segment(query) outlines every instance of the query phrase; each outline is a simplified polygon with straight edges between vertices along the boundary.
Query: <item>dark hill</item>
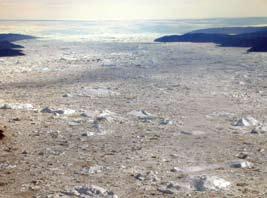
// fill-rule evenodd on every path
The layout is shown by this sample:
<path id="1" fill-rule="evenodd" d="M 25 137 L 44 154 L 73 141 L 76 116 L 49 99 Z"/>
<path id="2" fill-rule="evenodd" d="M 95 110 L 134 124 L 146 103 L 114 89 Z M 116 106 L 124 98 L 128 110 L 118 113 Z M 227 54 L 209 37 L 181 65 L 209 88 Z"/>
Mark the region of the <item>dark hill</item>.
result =
<path id="1" fill-rule="evenodd" d="M 219 45 L 223 47 L 242 47 L 251 48 L 247 51 L 252 52 L 267 52 L 267 28 L 265 27 L 260 30 L 260 31 L 254 32 L 251 30 L 258 30 L 260 29 L 254 28 L 250 29 L 248 28 L 244 31 L 242 31 L 247 33 L 237 34 L 224 34 L 217 29 L 217 33 L 195 33 L 198 31 L 196 31 L 182 35 L 176 35 L 166 36 L 156 39 L 155 42 L 182 42 L 205 43 L 214 43 Z M 215 32 L 215 28 L 214 30 L 213 28 L 211 32 Z M 207 29 L 206 32 L 208 32 Z"/>
<path id="2" fill-rule="evenodd" d="M 4 57 L 19 56 L 23 56 L 24 54 L 21 49 L 24 48 L 23 46 L 12 43 L 13 42 L 23 40 L 33 39 L 36 37 L 26 35 L 16 34 L 0 34 L 0 57 Z"/>

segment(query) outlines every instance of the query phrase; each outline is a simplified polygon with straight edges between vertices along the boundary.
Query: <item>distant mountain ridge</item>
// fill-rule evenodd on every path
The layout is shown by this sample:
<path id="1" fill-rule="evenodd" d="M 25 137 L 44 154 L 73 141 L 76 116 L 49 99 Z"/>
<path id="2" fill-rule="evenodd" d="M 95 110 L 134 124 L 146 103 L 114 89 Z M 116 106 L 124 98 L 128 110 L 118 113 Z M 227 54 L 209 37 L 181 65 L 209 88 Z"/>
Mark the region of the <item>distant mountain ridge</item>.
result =
<path id="1" fill-rule="evenodd" d="M 231 27 L 213 28 L 204 29 L 196 30 L 189 33 L 196 33 L 213 34 L 225 34 L 229 35 L 234 34 L 245 34 L 250 33 L 263 31 L 267 31 L 267 27 L 264 26 L 260 27 Z"/>
<path id="2" fill-rule="evenodd" d="M 220 46 L 225 47 L 245 47 L 250 48 L 247 52 L 267 52 L 267 27 L 236 27 L 234 28 L 215 28 L 198 30 L 182 35 L 176 35 L 164 36 L 159 38 L 154 41 L 157 42 L 183 42 L 204 43 L 214 43 Z"/>
<path id="3" fill-rule="evenodd" d="M 23 40 L 35 39 L 37 37 L 27 35 L 19 34 L 13 34 L 9 33 L 7 34 L 0 34 L 0 41 L 6 41 L 13 42 Z"/>

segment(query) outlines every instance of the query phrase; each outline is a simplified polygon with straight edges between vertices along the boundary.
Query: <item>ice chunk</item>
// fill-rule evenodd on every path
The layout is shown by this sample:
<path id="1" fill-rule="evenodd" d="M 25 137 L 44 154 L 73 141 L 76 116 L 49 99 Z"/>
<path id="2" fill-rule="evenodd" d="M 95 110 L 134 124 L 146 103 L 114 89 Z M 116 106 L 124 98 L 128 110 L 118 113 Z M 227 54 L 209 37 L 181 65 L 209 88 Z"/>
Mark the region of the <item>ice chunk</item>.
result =
<path id="1" fill-rule="evenodd" d="M 0 109 L 6 109 L 21 110 L 33 110 L 33 105 L 31 104 L 26 104 L 10 103 L 6 103 L 4 104 L 0 104 Z"/>
<path id="2" fill-rule="evenodd" d="M 101 187 L 95 185 L 91 185 L 91 186 L 86 185 L 84 186 L 77 186 L 73 189 L 69 191 L 64 193 L 66 195 L 70 197 L 90 198 L 118 198 L 117 194 L 116 196 L 112 191 L 109 191 Z"/>
<path id="3" fill-rule="evenodd" d="M 231 184 L 231 183 L 223 179 L 216 176 L 197 176 L 192 178 L 191 187 L 196 191 L 218 191 L 227 189 Z"/>
<path id="4" fill-rule="evenodd" d="M 165 186 L 161 186 L 163 187 L 158 188 L 158 191 L 163 193 L 166 194 L 175 194 L 179 193 L 180 188 L 181 189 L 180 185 L 174 182 L 170 182 Z"/>
<path id="5" fill-rule="evenodd" d="M 232 162 L 228 165 L 232 168 L 253 168 L 254 164 L 253 166 L 253 163 L 246 161 L 235 161 L 233 162 Z"/>
<path id="6" fill-rule="evenodd" d="M 136 117 L 140 119 L 141 120 L 149 121 L 154 119 L 157 117 L 153 115 L 144 110 L 135 110 L 130 112 L 129 111 L 128 115 L 131 115 Z"/>
<path id="7" fill-rule="evenodd" d="M 57 115 L 57 114 L 62 115 L 72 115 L 76 113 L 76 111 L 71 109 L 64 109 L 66 110 L 58 109 L 54 109 L 47 107 L 46 107 L 40 111 L 43 113 L 49 113 Z"/>
<path id="8" fill-rule="evenodd" d="M 260 122 L 251 116 L 248 116 L 244 117 L 237 121 L 234 125 L 234 126 L 243 127 L 250 127 L 260 125 Z"/>

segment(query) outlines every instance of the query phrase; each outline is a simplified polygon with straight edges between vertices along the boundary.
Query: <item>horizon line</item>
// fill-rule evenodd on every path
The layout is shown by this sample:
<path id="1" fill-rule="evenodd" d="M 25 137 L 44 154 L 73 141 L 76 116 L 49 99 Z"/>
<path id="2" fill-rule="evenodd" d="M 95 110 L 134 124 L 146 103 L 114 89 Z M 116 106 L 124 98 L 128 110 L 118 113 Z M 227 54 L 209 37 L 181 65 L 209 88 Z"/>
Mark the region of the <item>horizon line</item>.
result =
<path id="1" fill-rule="evenodd" d="M 0 21 L 69 21 L 76 22 L 97 21 L 169 21 L 188 20 L 207 20 L 226 19 L 255 19 L 266 18 L 267 20 L 267 16 L 251 16 L 246 17 L 219 17 L 201 18 L 176 18 L 154 19 L 0 19 Z"/>

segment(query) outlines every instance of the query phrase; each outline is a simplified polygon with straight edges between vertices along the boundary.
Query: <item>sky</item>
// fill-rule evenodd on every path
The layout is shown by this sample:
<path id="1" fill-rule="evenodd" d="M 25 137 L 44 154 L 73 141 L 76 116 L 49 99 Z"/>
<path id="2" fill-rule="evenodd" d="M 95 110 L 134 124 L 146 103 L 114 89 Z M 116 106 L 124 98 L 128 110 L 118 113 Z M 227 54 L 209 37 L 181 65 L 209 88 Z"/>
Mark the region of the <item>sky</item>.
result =
<path id="1" fill-rule="evenodd" d="M 227 18 L 236 17 L 258 17 L 267 16 L 267 0 L 0 0 L 0 19 L 21 19 L 64 20 L 126 20 L 149 19 L 185 19 L 227 17 Z"/>

